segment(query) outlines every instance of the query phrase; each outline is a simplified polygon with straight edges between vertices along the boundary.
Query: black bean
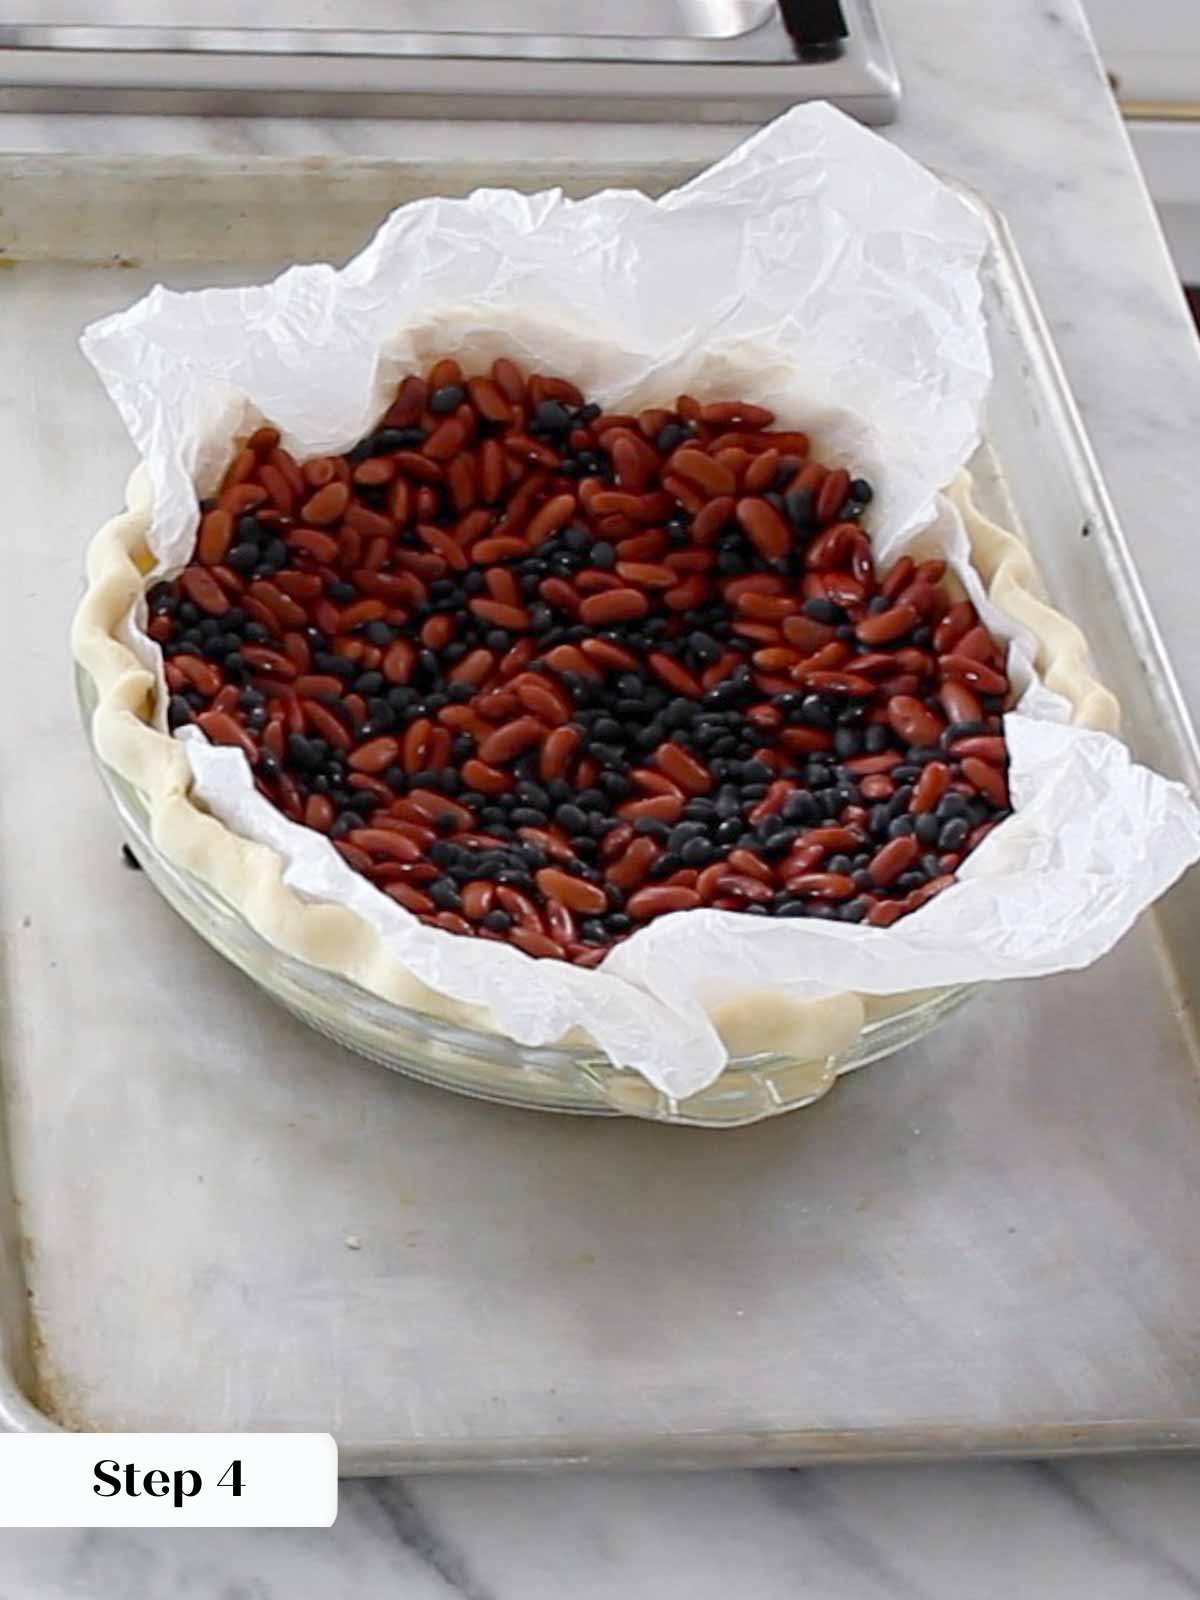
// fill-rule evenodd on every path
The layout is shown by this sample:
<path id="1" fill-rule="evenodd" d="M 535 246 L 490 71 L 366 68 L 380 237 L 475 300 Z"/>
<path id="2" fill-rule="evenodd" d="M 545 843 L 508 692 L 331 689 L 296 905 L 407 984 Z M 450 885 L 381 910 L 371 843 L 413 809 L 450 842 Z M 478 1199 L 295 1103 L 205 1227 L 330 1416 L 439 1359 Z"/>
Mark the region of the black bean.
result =
<path id="1" fill-rule="evenodd" d="M 940 743 L 943 748 L 947 748 L 960 738 L 979 735 L 984 735 L 994 732 L 989 724 L 983 721 L 973 720 L 950 724 L 941 735 Z"/>
<path id="2" fill-rule="evenodd" d="M 914 832 L 919 842 L 924 845 L 932 845 L 938 841 L 941 826 L 933 813 L 925 813 L 917 817 Z"/>
<path id="3" fill-rule="evenodd" d="M 804 900 L 793 898 L 781 901 L 774 908 L 774 915 L 787 918 L 808 916 L 808 905 Z"/>
<path id="4" fill-rule="evenodd" d="M 952 818 L 965 817 L 968 813 L 968 804 L 965 796 L 952 792 L 943 796 L 936 809 L 938 820 L 943 822 Z"/>
<path id="5" fill-rule="evenodd" d="M 696 838 L 703 837 L 706 831 L 704 824 L 688 821 L 677 823 L 669 832 L 668 843 L 670 850 L 680 851 L 687 842 Z"/>
<path id="6" fill-rule="evenodd" d="M 257 567 L 259 559 L 258 549 L 256 545 L 248 543 L 238 543 L 231 548 L 227 554 L 226 559 L 227 564 L 234 570 L 243 573 L 250 573 Z"/>
<path id="7" fill-rule="evenodd" d="M 659 842 L 665 843 L 669 836 L 670 830 L 666 823 L 657 818 L 649 817 L 638 817 L 634 823 L 634 829 L 636 833 L 649 836 Z"/>
<path id="8" fill-rule="evenodd" d="M 467 399 L 465 389 L 459 384 L 449 384 L 433 391 L 429 401 L 430 411 L 437 415 L 450 415 Z"/>
<path id="9" fill-rule="evenodd" d="M 324 758 L 317 741 L 311 741 L 302 735 L 294 733 L 288 736 L 287 751 L 289 762 L 303 771 L 315 772 L 320 767 Z"/>
<path id="10" fill-rule="evenodd" d="M 169 701 L 167 715 L 168 727 L 172 731 L 193 721 L 192 710 L 187 701 L 178 695 L 172 695 Z"/>
<path id="11" fill-rule="evenodd" d="M 971 825 L 967 817 L 955 816 L 943 824 L 937 838 L 938 849 L 945 853 L 960 851 L 971 829 Z"/>
<path id="12" fill-rule="evenodd" d="M 532 426 L 537 430 L 553 434 L 566 432 L 572 427 L 572 419 L 570 413 L 563 404 L 555 400 L 547 400 L 539 403 L 535 410 Z"/>
<path id="13" fill-rule="evenodd" d="M 815 497 L 811 489 L 792 489 L 784 495 L 784 502 L 787 513 L 794 526 L 800 529 L 806 529 L 815 526 Z"/>
<path id="14" fill-rule="evenodd" d="M 538 808 L 527 806 L 518 806 L 511 811 L 510 818 L 513 825 L 520 827 L 532 827 L 543 828 L 547 826 L 549 819 L 547 812 Z"/>
<path id="15" fill-rule="evenodd" d="M 785 822 L 803 824 L 816 822 L 819 818 L 821 811 L 820 804 L 811 793 L 799 789 L 789 796 L 782 808 L 781 815 Z"/>

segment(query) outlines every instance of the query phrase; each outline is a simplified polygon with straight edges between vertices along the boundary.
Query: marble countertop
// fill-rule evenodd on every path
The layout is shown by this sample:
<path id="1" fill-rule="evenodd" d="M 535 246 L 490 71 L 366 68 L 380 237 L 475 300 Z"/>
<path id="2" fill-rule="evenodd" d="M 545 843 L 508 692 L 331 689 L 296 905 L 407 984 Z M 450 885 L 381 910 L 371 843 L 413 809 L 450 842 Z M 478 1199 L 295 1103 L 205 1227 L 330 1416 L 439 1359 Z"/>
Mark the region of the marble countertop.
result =
<path id="1" fill-rule="evenodd" d="M 568 1591 L 578 1600 L 796 1600 L 892 1600 L 1031 1595 L 1179 1600 L 1200 1595 L 1200 1460 L 1167 1459 L 820 1469 L 697 1476 L 583 1476 L 377 1480 L 344 1485 L 340 1517 L 332 1532 L 8 1532 L 0 1549 L 0 1592 L 9 1600 L 157 1600 L 177 1596 L 246 1600 L 315 1595 L 362 1600 L 555 1600 Z M 963 6 L 962 0 L 889 0 L 883 8 L 906 88 L 902 118 L 888 134 L 916 156 L 972 184 L 1008 216 L 1048 317 L 1115 501 L 1134 539 L 1153 537 L 1153 508 L 1171 511 L 1189 502 L 1200 423 L 1200 359 L 1160 233 L 1092 47 L 1079 0 L 1008 0 L 1004 6 Z M 28 151 L 56 150 L 387 155 L 431 139 L 441 145 L 482 137 L 477 129 L 371 123 L 0 116 L 0 148 Z M 488 148 L 501 157 L 515 130 L 488 130 Z M 1179 585 L 1179 607 L 1191 606 L 1190 586 Z M 713 135 L 689 132 L 699 151 Z"/>

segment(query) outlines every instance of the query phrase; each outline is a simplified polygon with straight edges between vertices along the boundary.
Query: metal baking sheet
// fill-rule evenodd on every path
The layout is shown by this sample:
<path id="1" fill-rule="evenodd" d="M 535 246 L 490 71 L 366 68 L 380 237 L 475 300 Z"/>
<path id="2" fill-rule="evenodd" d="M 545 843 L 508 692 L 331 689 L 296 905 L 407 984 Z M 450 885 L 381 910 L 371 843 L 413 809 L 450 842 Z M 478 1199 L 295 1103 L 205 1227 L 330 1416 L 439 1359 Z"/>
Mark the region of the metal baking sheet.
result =
<path id="1" fill-rule="evenodd" d="M 2 1052 L 11 1176 L 0 1264 L 1 1426 L 101 1429 L 333 1429 L 348 1472 L 563 1463 L 688 1465 L 1176 1447 L 1200 1445 L 1200 1092 L 1191 1022 L 1200 877 L 1185 882 L 1105 960 L 1087 972 L 989 990 L 928 1040 L 843 1082 L 817 1107 L 742 1131 L 715 1133 L 503 1110 L 416 1085 L 345 1055 L 274 1007 L 192 934 L 120 858 L 118 829 L 87 759 L 69 687 L 66 639 L 86 538 L 117 505 L 132 455 L 117 418 L 75 348 L 78 329 L 161 280 L 177 287 L 262 278 L 293 257 L 344 258 L 398 200 L 479 182 L 669 185 L 678 167 L 613 163 L 473 170 L 346 163 L 0 161 L 0 360 L 8 578 L 0 592 L 4 670 L 0 830 Z M 1200 786 L 1196 741 L 1182 706 L 1200 687 L 1185 639 L 1175 680 L 1003 226 L 994 221 L 986 294 L 997 378 L 979 470 L 987 499 L 1024 527 L 1055 599 L 1084 623 L 1140 756 Z"/>
<path id="2" fill-rule="evenodd" d="M 84 0 L 25 0 L 23 16 L 0 18 L 0 108 L 10 111 L 218 112 L 236 116 L 474 117 L 613 122 L 760 122 L 802 100 L 826 99 L 870 123 L 894 119 L 900 94 L 897 70 L 873 0 L 842 0 L 841 8 L 760 0 L 508 0 L 507 6 L 476 0 L 448 7 L 429 0 L 317 0 L 304 11 L 269 0 L 248 13 L 228 0 L 194 0 L 166 21 L 154 4 L 126 3 L 114 24 L 111 5 Z"/>

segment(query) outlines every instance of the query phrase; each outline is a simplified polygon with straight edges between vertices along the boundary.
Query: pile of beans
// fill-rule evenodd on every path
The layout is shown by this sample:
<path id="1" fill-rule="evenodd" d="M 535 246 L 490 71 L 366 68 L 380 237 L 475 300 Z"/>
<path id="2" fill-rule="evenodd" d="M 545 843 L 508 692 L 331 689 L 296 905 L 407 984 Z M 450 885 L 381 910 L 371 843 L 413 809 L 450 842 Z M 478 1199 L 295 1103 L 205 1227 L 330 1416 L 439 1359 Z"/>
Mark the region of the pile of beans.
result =
<path id="1" fill-rule="evenodd" d="M 749 402 L 701 404 L 689 396 L 633 416 L 604 413 L 565 379 L 523 374 L 507 359 L 469 379 L 450 358 L 406 380 L 375 431 L 347 454 L 296 462 L 265 427 L 240 448 L 217 495 L 203 504 L 195 557 L 180 576 L 149 591 L 149 634 L 163 647 L 171 729 L 195 722 L 214 743 L 242 748 L 261 792 L 287 816 L 329 836 L 348 864 L 421 919 L 460 935 L 508 940 L 529 954 L 595 965 L 613 944 L 660 914 L 706 906 L 761 916 L 824 918 L 886 926 L 944 889 L 969 851 L 1009 812 L 1002 716 L 1009 692 L 1003 653 L 968 603 L 947 593 L 944 562 L 901 559 L 881 579 L 862 523 L 872 486 L 810 459 L 808 438 Z"/>

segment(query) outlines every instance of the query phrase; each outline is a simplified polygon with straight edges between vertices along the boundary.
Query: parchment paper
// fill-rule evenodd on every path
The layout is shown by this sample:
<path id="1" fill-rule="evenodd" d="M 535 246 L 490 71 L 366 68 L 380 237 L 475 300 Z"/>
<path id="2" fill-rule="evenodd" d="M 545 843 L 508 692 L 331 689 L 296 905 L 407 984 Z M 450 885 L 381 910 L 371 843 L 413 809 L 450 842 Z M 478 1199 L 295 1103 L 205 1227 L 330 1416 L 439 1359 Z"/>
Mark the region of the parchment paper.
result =
<path id="1" fill-rule="evenodd" d="M 679 392 L 757 400 L 813 435 L 816 456 L 870 478 L 877 492 L 867 525 L 884 568 L 917 536 L 943 550 L 995 634 L 1010 641 L 1010 672 L 1022 698 L 1006 720 L 1015 813 L 969 858 L 956 885 L 894 928 L 749 918 L 709 909 L 662 918 L 634 935 L 591 972 L 426 927 L 348 868 L 325 837 L 291 823 L 255 792 L 244 756 L 184 729 L 198 799 L 239 833 L 274 846 L 289 863 L 285 881 L 304 896 L 350 904 L 428 986 L 490 1009 L 503 1030 L 525 1044 L 548 1044 L 580 1026 L 613 1058 L 676 1097 L 699 1091 L 721 1073 L 726 1052 L 707 1014 L 716 1000 L 773 987 L 799 997 L 853 990 L 879 994 L 1082 967 L 1110 949 L 1139 913 L 1200 855 L 1200 816 L 1183 788 L 1135 765 L 1119 740 L 1068 724 L 1069 706 L 1037 681 L 1029 640 L 984 598 L 956 509 L 940 495 L 974 450 L 990 373 L 978 275 L 985 233 L 970 208 L 923 168 L 828 107 L 792 111 L 691 183 L 659 200 L 612 191 L 575 203 L 558 194 L 481 190 L 465 200 L 424 200 L 399 209 L 347 267 L 297 266 L 268 286 L 178 294 L 158 288 L 128 311 L 93 325 L 82 340 L 151 472 L 155 510 L 149 541 L 165 574 L 189 559 L 197 526 L 197 499 L 219 481 L 236 435 L 269 418 L 296 456 L 347 449 L 373 425 L 404 373 L 450 351 L 471 368 L 505 352 L 528 367 L 569 374 L 591 398 L 622 409 L 669 401 Z M 146 660 L 162 665 L 132 616 L 128 636 Z"/>

